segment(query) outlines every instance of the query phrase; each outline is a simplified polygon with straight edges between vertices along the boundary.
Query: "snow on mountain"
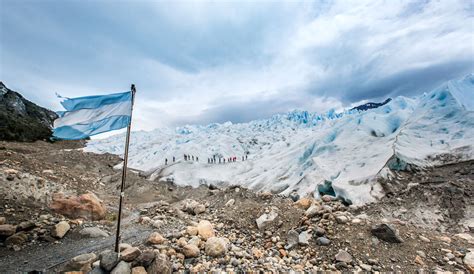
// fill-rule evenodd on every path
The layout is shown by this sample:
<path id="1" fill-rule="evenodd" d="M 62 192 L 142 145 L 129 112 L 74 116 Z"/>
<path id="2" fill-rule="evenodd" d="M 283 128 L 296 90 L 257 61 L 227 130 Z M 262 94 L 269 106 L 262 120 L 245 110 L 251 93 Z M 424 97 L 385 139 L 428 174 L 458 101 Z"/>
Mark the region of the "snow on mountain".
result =
<path id="1" fill-rule="evenodd" d="M 254 189 L 286 194 L 295 191 L 301 194 L 313 192 L 318 196 L 318 188 L 324 185 L 331 186 L 336 194 L 350 200 L 355 204 L 370 202 L 384 194 L 377 180 L 379 176 L 390 176 L 393 169 L 418 168 L 463 160 L 473 159 L 474 131 L 474 73 L 459 80 L 453 80 L 428 93 L 416 98 L 397 97 L 383 106 L 365 111 L 349 110 L 342 113 L 331 111 L 321 114 L 299 111 L 276 115 L 267 119 L 238 124 L 227 123 L 204 126 L 191 125 L 173 129 L 159 129 L 148 132 L 132 132 L 129 156 L 129 167 L 151 172 L 162 180 L 171 180 L 180 185 L 198 186 L 199 184 L 240 185 Z M 85 150 L 93 152 L 123 154 L 124 134 L 101 140 L 91 140 Z M 237 163 L 208 164 L 207 159 L 213 157 L 226 157 L 237 156 Z M 184 161 L 183 154 L 198 156 L 200 162 Z M 173 156 L 177 159 L 177 163 L 170 163 Z M 248 155 L 248 160 L 242 161 L 244 155 Z M 164 166 L 165 158 L 170 162 Z"/>

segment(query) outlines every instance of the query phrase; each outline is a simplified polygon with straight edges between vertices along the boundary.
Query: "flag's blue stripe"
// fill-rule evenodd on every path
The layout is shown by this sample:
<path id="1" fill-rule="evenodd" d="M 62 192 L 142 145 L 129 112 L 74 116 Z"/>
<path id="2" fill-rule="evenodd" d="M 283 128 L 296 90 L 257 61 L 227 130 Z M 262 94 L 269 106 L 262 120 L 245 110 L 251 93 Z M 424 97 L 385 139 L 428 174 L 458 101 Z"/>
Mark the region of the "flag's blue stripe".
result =
<path id="1" fill-rule="evenodd" d="M 124 115 L 120 115 L 116 116 L 112 116 L 105 119 L 88 124 L 78 124 L 70 126 L 65 126 L 53 129 L 53 137 L 58 139 L 69 140 L 78 140 L 109 131 L 114 130 L 120 129 L 126 127 L 130 124 L 130 116 Z"/>
<path id="2" fill-rule="evenodd" d="M 118 93 L 106 95 L 90 96 L 74 98 L 68 98 L 61 102 L 64 108 L 68 111 L 73 111 L 81 109 L 92 109 L 97 108 L 104 105 L 112 104 L 124 101 L 130 101 L 132 96 L 131 92 L 129 90 L 128 92 Z"/>

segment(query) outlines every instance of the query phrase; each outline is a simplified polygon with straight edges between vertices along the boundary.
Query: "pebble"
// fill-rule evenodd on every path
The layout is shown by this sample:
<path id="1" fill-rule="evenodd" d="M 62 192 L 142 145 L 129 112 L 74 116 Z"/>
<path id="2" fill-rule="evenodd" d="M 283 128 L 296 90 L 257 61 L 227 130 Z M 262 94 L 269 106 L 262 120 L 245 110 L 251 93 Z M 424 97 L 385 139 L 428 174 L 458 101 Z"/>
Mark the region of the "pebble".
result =
<path id="1" fill-rule="evenodd" d="M 338 263 L 339 262 L 348 263 L 352 262 L 352 257 L 347 251 L 341 250 L 335 255 L 335 258 Z"/>
<path id="2" fill-rule="evenodd" d="M 318 237 L 316 240 L 316 242 L 318 245 L 325 246 L 329 245 L 331 242 L 330 240 L 324 237 Z"/>
<path id="3" fill-rule="evenodd" d="M 160 234 L 157 232 L 152 232 L 148 238 L 147 242 L 151 244 L 161 244 L 165 242 L 165 238 Z"/>
<path id="4" fill-rule="evenodd" d="M 69 223 L 66 221 L 62 221 L 60 222 L 54 226 L 51 232 L 52 237 L 63 238 L 68 231 L 69 231 L 70 227 Z"/>

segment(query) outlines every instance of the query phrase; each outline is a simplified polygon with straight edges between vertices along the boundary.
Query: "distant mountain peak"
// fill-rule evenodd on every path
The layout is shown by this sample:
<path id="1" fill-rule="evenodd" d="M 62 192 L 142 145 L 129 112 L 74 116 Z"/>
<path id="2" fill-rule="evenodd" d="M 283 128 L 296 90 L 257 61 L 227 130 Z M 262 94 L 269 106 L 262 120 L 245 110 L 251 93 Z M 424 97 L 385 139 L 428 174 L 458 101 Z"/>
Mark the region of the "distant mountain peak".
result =
<path id="1" fill-rule="evenodd" d="M 388 103 L 392 100 L 391 98 L 387 98 L 386 100 L 380 103 L 369 102 L 355 107 L 350 110 L 354 110 L 365 111 L 369 109 L 377 108 L 384 105 Z"/>

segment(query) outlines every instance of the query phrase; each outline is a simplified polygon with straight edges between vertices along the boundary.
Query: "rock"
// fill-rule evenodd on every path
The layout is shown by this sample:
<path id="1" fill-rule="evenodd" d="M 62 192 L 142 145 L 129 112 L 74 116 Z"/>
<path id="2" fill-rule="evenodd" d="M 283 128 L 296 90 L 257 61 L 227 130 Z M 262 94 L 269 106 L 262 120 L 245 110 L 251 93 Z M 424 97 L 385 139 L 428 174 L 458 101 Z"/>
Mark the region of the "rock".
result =
<path id="1" fill-rule="evenodd" d="M 60 193 L 55 193 L 51 203 L 49 207 L 57 213 L 61 214 L 70 218 L 81 218 L 93 220 L 100 220 L 104 218 L 106 213 L 106 208 L 103 202 L 98 199 L 96 195 L 92 193 L 88 193 L 77 196 L 67 197 Z"/>
<path id="2" fill-rule="evenodd" d="M 349 218 L 345 216 L 341 215 L 337 216 L 336 217 L 336 221 L 341 224 L 344 224 L 348 222 L 349 220 Z"/>
<path id="3" fill-rule="evenodd" d="M 6 218 L 4 217 L 0 217 L 0 225 L 4 225 L 6 222 Z"/>
<path id="4" fill-rule="evenodd" d="M 197 257 L 200 255 L 200 251 L 198 247 L 196 245 L 190 244 L 188 244 L 183 247 L 182 252 L 185 256 L 185 258 L 192 258 Z"/>
<path id="5" fill-rule="evenodd" d="M 425 252 L 421 251 L 416 251 L 417 255 L 418 255 L 423 258 L 426 258 L 426 256 Z"/>
<path id="6" fill-rule="evenodd" d="M 17 231 L 27 231 L 31 230 L 36 227 L 35 223 L 32 221 L 23 221 L 25 222 L 21 222 L 17 227 Z"/>
<path id="7" fill-rule="evenodd" d="M 451 241 L 452 241 L 450 237 L 446 236 L 438 236 L 437 239 L 443 242 L 447 243 L 451 243 Z"/>
<path id="8" fill-rule="evenodd" d="M 316 242 L 318 245 L 325 246 L 329 245 L 331 242 L 330 240 L 324 237 L 318 237 L 316 240 Z"/>
<path id="9" fill-rule="evenodd" d="M 195 245 L 197 247 L 199 247 L 201 242 L 200 238 L 196 236 L 193 236 L 188 242 L 188 244 Z"/>
<path id="10" fill-rule="evenodd" d="M 305 215 L 309 218 L 311 218 L 317 215 L 318 215 L 319 212 L 321 208 L 319 205 L 312 205 L 306 210 Z"/>
<path id="11" fill-rule="evenodd" d="M 120 261 L 111 272 L 111 274 L 130 274 L 131 272 L 131 268 L 130 264 L 124 261 Z"/>
<path id="12" fill-rule="evenodd" d="M 262 258 L 264 254 L 260 249 L 256 248 L 252 248 L 252 253 L 253 257 L 257 258 L 258 259 Z"/>
<path id="13" fill-rule="evenodd" d="M 108 237 L 109 235 L 108 233 L 104 231 L 97 227 L 85 227 L 87 228 L 83 228 L 79 233 L 83 236 L 91 238 L 99 238 Z"/>
<path id="14" fill-rule="evenodd" d="M 194 226 L 188 226 L 186 230 L 186 233 L 191 236 L 199 235 L 198 234 L 198 228 Z"/>
<path id="15" fill-rule="evenodd" d="M 285 248 L 288 249 L 290 249 L 298 245 L 299 239 L 299 235 L 297 231 L 293 230 L 289 230 L 287 234 L 287 244 Z"/>
<path id="16" fill-rule="evenodd" d="M 308 245 L 309 243 L 308 241 L 310 237 L 309 233 L 306 231 L 304 231 L 299 234 L 298 243 L 301 245 Z"/>
<path id="17" fill-rule="evenodd" d="M 119 262 L 120 261 L 118 253 L 115 252 L 111 250 L 106 250 L 99 255 L 100 263 L 100 267 L 105 270 L 108 271 L 112 271 L 114 268 Z"/>
<path id="18" fill-rule="evenodd" d="M 147 270 L 147 273 L 160 274 L 168 274 L 172 273 L 173 270 L 172 265 L 168 258 L 165 254 L 157 254 L 154 261 L 150 265 Z"/>
<path id="19" fill-rule="evenodd" d="M 65 267 L 67 271 L 80 271 L 87 272 L 91 271 L 92 267 L 91 268 L 92 263 L 96 260 L 97 256 L 93 253 L 89 253 L 85 254 L 82 254 L 75 257 L 69 261 L 66 267 Z"/>
<path id="20" fill-rule="evenodd" d="M 206 209 L 205 205 L 201 204 L 197 205 L 194 209 L 194 214 L 197 215 L 205 212 L 206 210 Z"/>
<path id="21" fill-rule="evenodd" d="M 121 259 L 126 262 L 130 262 L 137 258 L 141 253 L 140 249 L 139 249 L 136 247 L 129 247 L 121 252 L 120 255 Z"/>
<path id="22" fill-rule="evenodd" d="M 227 240 L 224 238 L 215 237 L 211 237 L 206 241 L 205 246 L 205 250 L 206 254 L 213 257 L 217 257 L 225 254 L 227 250 Z"/>
<path id="23" fill-rule="evenodd" d="M 328 195 L 324 195 L 320 198 L 325 202 L 329 202 L 335 199 L 333 198 L 335 197 Z"/>
<path id="24" fill-rule="evenodd" d="M 15 234 L 16 230 L 16 226 L 8 224 L 3 224 L 1 225 L 0 226 L 0 236 L 10 236 L 14 234 Z"/>
<path id="25" fill-rule="evenodd" d="M 27 241 L 28 237 L 28 235 L 24 232 L 20 232 L 6 238 L 5 243 L 6 246 L 22 245 L 23 244 Z"/>
<path id="26" fill-rule="evenodd" d="M 130 248 L 133 246 L 127 243 L 120 243 L 119 245 L 119 249 L 122 253 L 122 251 L 128 248 Z"/>
<path id="27" fill-rule="evenodd" d="M 471 252 L 468 252 L 463 259 L 463 262 L 467 268 L 468 268 L 471 273 L 474 273 L 474 250 L 471 249 Z"/>
<path id="28" fill-rule="evenodd" d="M 266 229 L 269 225 L 273 224 L 272 223 L 278 215 L 273 209 L 270 213 L 266 213 L 262 215 L 257 219 L 256 218 L 256 222 L 258 229 Z"/>
<path id="29" fill-rule="evenodd" d="M 158 232 L 155 232 L 151 233 L 147 240 L 147 243 L 152 244 L 163 244 L 165 242 L 165 238 L 160 234 Z"/>
<path id="30" fill-rule="evenodd" d="M 430 239 L 427 238 L 421 235 L 420 234 L 419 238 L 421 241 L 429 243 L 430 241 L 431 243 Z"/>
<path id="31" fill-rule="evenodd" d="M 151 221 L 152 226 L 155 228 L 159 228 L 163 226 L 164 225 L 164 221 L 160 220 L 153 220 L 155 221 Z"/>
<path id="32" fill-rule="evenodd" d="M 365 264 L 361 263 L 363 264 L 358 265 L 360 266 L 362 270 L 369 272 L 372 270 L 372 266 Z"/>
<path id="33" fill-rule="evenodd" d="M 301 209 L 306 210 L 310 207 L 313 201 L 312 199 L 308 198 L 305 197 L 298 200 L 294 203 L 294 206 Z"/>
<path id="34" fill-rule="evenodd" d="M 231 200 L 227 201 L 225 205 L 226 207 L 230 207 L 234 205 L 235 204 L 235 200 L 233 199 L 229 199 Z"/>
<path id="35" fill-rule="evenodd" d="M 419 255 L 416 255 L 415 260 L 414 259 L 415 263 L 416 263 L 420 265 L 424 265 L 424 263 L 422 259 Z"/>
<path id="36" fill-rule="evenodd" d="M 352 257 L 347 251 L 341 250 L 335 255 L 335 258 L 338 263 L 339 262 L 348 263 L 352 262 Z"/>
<path id="37" fill-rule="evenodd" d="M 215 236 L 215 233 L 212 225 L 209 221 L 205 220 L 201 220 L 203 221 L 200 221 L 197 227 L 198 231 L 198 235 L 202 237 L 205 240 Z"/>
<path id="38" fill-rule="evenodd" d="M 295 191 L 291 193 L 290 192 L 289 198 L 294 202 L 298 201 L 300 199 L 300 195 L 296 192 Z"/>
<path id="39" fill-rule="evenodd" d="M 133 268 L 132 267 L 131 274 L 147 274 L 147 273 L 146 269 L 142 266 L 138 266 Z"/>
<path id="40" fill-rule="evenodd" d="M 384 223 L 380 224 L 372 227 L 371 232 L 373 235 L 380 239 L 390 243 L 402 243 L 403 241 L 399 235 L 397 230 L 392 226 L 388 224 Z"/>
<path id="41" fill-rule="evenodd" d="M 69 231 L 70 227 L 69 223 L 66 221 L 61 221 L 52 228 L 51 233 L 52 236 L 58 238 L 63 238 L 65 234 Z"/>
<path id="42" fill-rule="evenodd" d="M 136 263 L 136 265 L 147 267 L 152 263 L 155 257 L 155 254 L 153 250 L 145 250 L 135 259 L 134 263 Z"/>
<path id="43" fill-rule="evenodd" d="M 322 228 L 318 226 L 313 229 L 314 233 L 315 236 L 318 237 L 324 236 L 326 233 L 325 229 Z"/>
<path id="44" fill-rule="evenodd" d="M 468 242 L 470 244 L 474 244 L 474 237 L 467 233 L 458 233 L 460 234 L 456 234 L 455 237 L 456 237 L 463 240 Z"/>

